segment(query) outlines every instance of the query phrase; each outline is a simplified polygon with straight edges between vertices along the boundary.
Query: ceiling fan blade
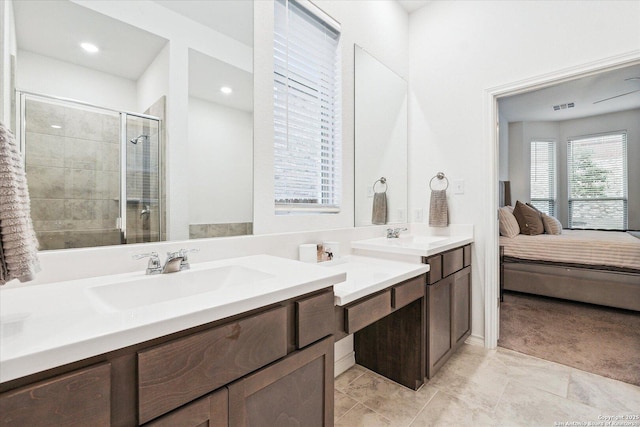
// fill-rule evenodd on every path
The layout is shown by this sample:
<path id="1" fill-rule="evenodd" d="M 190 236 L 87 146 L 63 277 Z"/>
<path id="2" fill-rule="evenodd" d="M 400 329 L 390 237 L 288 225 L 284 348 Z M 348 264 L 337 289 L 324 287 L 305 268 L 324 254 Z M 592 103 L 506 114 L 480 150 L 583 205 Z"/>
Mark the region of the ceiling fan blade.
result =
<path id="1" fill-rule="evenodd" d="M 624 96 L 630 94 L 638 92 L 640 92 L 640 88 L 636 90 L 632 91 L 614 96 L 600 100 L 593 102 L 593 104 L 595 104 L 612 99 Z"/>

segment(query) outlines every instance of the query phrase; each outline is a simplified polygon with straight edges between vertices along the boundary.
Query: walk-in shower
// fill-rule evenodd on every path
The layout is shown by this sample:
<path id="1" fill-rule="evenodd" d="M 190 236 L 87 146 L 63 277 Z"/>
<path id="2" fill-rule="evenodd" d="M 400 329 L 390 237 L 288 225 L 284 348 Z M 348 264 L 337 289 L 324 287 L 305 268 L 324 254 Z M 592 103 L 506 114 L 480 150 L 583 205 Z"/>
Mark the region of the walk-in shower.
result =
<path id="1" fill-rule="evenodd" d="M 116 111 L 83 103 L 27 93 L 20 93 L 19 135 L 23 152 L 31 201 L 32 218 L 41 249 L 58 249 L 159 241 L 162 237 L 161 171 L 161 118 L 148 115 Z"/>

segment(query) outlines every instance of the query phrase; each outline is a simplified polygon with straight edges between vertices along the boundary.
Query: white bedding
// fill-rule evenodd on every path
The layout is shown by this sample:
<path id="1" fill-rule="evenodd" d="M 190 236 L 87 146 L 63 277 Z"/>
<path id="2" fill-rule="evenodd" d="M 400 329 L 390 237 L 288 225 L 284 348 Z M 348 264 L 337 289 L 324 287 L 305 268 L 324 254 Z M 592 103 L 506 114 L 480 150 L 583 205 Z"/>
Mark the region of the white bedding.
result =
<path id="1" fill-rule="evenodd" d="M 585 230 L 563 230 L 561 235 L 553 235 L 545 234 L 533 236 L 519 234 L 513 238 L 500 236 L 500 245 L 504 247 L 504 255 L 521 259 L 549 261 L 553 262 L 628 268 L 640 270 L 640 239 L 625 232 L 616 232 Z"/>

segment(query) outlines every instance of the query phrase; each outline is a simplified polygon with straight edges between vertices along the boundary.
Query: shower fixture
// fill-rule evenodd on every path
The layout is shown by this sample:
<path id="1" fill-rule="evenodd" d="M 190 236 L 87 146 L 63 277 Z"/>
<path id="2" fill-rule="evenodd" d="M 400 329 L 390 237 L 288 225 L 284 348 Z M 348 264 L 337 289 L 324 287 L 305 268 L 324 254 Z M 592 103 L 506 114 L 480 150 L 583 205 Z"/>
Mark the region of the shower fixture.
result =
<path id="1" fill-rule="evenodd" d="M 149 136 L 145 134 L 142 134 L 135 138 L 131 139 L 130 138 L 130 142 L 135 145 L 137 145 L 140 140 L 142 140 L 142 142 L 147 142 Z"/>

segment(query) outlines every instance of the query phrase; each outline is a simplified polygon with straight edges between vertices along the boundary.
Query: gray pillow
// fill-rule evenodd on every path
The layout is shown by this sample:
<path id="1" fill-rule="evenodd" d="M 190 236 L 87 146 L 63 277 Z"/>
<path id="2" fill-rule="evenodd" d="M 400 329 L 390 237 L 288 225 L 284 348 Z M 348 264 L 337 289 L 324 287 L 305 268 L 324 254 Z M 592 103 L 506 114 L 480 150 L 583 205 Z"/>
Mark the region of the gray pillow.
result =
<path id="1" fill-rule="evenodd" d="M 517 200 L 513 213 L 519 225 L 521 234 L 530 235 L 538 235 L 544 233 L 544 227 L 540 213 L 535 209 Z"/>

